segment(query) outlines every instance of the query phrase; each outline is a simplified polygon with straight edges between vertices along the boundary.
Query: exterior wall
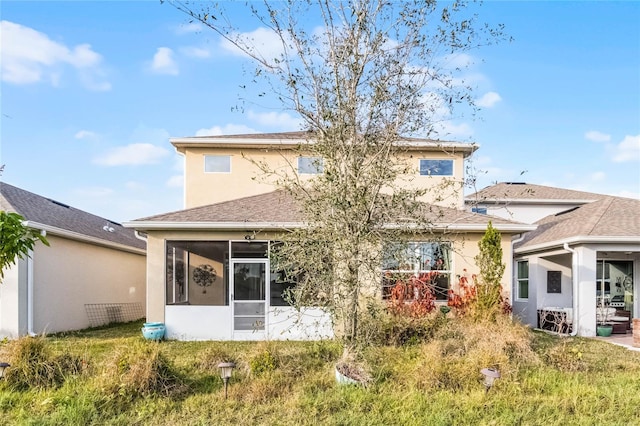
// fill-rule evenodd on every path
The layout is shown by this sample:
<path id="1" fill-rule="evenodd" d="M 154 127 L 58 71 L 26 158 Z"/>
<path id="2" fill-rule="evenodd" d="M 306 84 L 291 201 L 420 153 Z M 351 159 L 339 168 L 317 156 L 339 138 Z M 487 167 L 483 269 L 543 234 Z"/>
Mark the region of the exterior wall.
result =
<path id="1" fill-rule="evenodd" d="M 27 297 L 27 275 L 29 259 L 19 259 L 16 264 L 4 270 L 4 279 L 0 287 L 0 338 L 16 338 L 27 333 L 28 329 Z"/>
<path id="2" fill-rule="evenodd" d="M 537 328 L 538 322 L 538 310 L 542 308 L 573 308 L 572 259 L 571 253 L 565 251 L 544 256 L 534 255 L 516 260 L 527 260 L 529 264 L 529 299 L 517 299 L 517 282 L 514 271 L 513 284 L 513 292 L 514 296 L 513 309 L 514 316 L 518 317 L 522 322 Z M 547 271 L 561 271 L 561 293 L 547 293 Z"/>
<path id="3" fill-rule="evenodd" d="M 34 251 L 33 261 L 34 333 L 49 333 L 86 328 L 90 326 L 84 305 L 94 303 L 140 303 L 144 307 L 145 266 L 146 260 L 145 256 L 121 251 L 58 237 L 51 234 L 47 236 L 50 246 L 37 245 Z"/>
<path id="4" fill-rule="evenodd" d="M 230 306 L 194 306 L 174 305 L 165 307 L 166 317 L 166 337 L 170 339 L 185 340 L 304 340 L 316 340 L 333 337 L 330 315 L 320 309 L 306 309 L 299 312 L 292 308 L 282 307 L 270 308 L 267 313 L 265 326 L 266 332 L 248 332 L 234 336 L 232 329 L 232 311 Z"/>
<path id="5" fill-rule="evenodd" d="M 297 172 L 297 155 L 292 151 L 261 149 L 213 148 L 189 148 L 185 150 L 185 179 L 184 183 L 185 201 L 185 209 L 274 191 L 274 178 L 266 178 L 253 161 L 264 163 L 268 169 L 291 176 Z M 464 161 L 463 154 L 449 154 L 439 151 L 409 151 L 402 156 L 416 173 L 400 178 L 398 183 L 404 187 L 417 188 L 429 188 L 428 192 L 422 197 L 422 201 L 430 202 L 448 207 L 462 208 L 464 201 L 462 187 L 464 175 Z M 419 159 L 454 159 L 454 177 L 419 176 Z M 204 173 L 204 155 L 229 155 L 231 159 L 231 173 Z M 314 175 L 303 175 L 301 179 L 308 179 Z"/>

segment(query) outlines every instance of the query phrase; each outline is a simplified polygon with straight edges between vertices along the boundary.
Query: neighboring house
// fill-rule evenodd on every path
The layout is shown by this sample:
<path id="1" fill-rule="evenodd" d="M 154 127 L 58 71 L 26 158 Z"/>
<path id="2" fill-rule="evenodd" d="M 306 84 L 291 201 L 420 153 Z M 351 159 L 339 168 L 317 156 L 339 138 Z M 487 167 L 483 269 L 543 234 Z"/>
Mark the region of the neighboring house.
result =
<path id="1" fill-rule="evenodd" d="M 284 191 L 276 190 L 271 181 L 262 174 L 255 163 L 260 162 L 281 173 L 294 173 L 302 179 L 311 179 L 323 169 L 322 159 L 297 155 L 297 147 L 309 142 L 307 132 L 288 133 L 177 138 L 170 141 L 185 158 L 185 210 L 140 219 L 123 224 L 147 234 L 147 320 L 166 323 L 168 337 L 189 340 L 206 340 L 315 339 L 332 335 L 330 319 L 324 311 L 310 307 L 299 313 L 283 300 L 282 293 L 285 285 L 278 280 L 278 272 L 270 270 L 269 247 L 285 231 L 302 225 L 303 219 L 298 206 Z M 425 213 L 434 223 L 432 231 L 442 238 L 433 241 L 429 230 L 409 247 L 416 256 L 412 265 L 385 265 L 374 291 L 382 297 L 389 292 L 383 277 L 407 270 L 417 274 L 438 268 L 437 298 L 444 302 L 458 275 L 477 272 L 474 259 L 489 220 L 504 235 L 502 247 L 506 259 L 511 259 L 511 236 L 536 227 L 507 220 L 465 212 L 462 191 L 464 159 L 476 149 L 472 144 L 407 139 L 400 142 L 406 149 L 405 159 L 415 172 L 401 178 L 402 184 L 435 189 L 423 199 Z M 511 277 L 511 263 L 507 262 L 506 277 Z"/>
<path id="2" fill-rule="evenodd" d="M 503 182 L 485 188 L 465 198 L 465 204 L 471 211 L 483 214 L 488 214 L 526 223 L 534 223 L 544 217 L 554 214 L 601 199 L 604 195 L 539 185 L 529 184 L 522 182 Z"/>
<path id="3" fill-rule="evenodd" d="M 640 280 L 637 275 L 640 270 L 640 200 L 520 183 L 502 183 L 485 189 L 467 197 L 467 203 L 474 208 L 483 206 L 493 214 L 513 213 L 514 220 L 535 219 L 538 228 L 514 240 L 513 312 L 526 323 L 536 326 L 549 314 L 563 312 L 561 320 L 570 326 L 571 333 L 583 336 L 594 336 L 596 332 L 596 318 L 602 304 L 616 310 L 620 327 L 614 327 L 614 332 L 625 333 L 630 323 L 623 318 L 640 317 Z M 543 218 L 537 217 L 546 212 Z"/>
<path id="4" fill-rule="evenodd" d="M 108 323 L 138 319 L 144 317 L 145 293 L 146 247 L 144 241 L 136 238 L 133 231 L 113 222 L 5 183 L 0 183 L 0 210 L 17 213 L 23 216 L 27 226 L 45 233 L 50 247 L 38 243 L 28 258 L 18 260 L 16 264 L 5 271 L 5 278 L 0 287 L 0 337 L 16 337 L 32 333 L 39 334 L 81 329 Z"/>

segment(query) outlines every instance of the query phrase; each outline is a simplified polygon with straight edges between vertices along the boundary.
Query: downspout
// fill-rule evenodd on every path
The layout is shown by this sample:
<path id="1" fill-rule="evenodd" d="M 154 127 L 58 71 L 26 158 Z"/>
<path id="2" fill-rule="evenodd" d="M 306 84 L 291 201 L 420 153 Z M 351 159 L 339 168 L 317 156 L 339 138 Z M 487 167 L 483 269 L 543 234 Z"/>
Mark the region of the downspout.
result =
<path id="1" fill-rule="evenodd" d="M 134 236 L 138 239 L 144 241 L 146 244 L 147 240 L 147 237 L 144 236 L 137 230 L 134 231 Z"/>
<path id="2" fill-rule="evenodd" d="M 34 285 L 33 274 L 33 251 L 29 251 L 26 261 L 27 263 L 27 334 L 30 336 L 36 336 L 33 329 L 34 317 L 33 310 L 34 312 L 33 289 Z"/>
<path id="3" fill-rule="evenodd" d="M 27 329 L 27 334 L 31 336 L 35 336 L 36 334 L 34 331 L 34 275 L 33 252 L 32 250 L 28 253 L 27 260 Z M 46 230 L 40 230 L 40 234 L 44 237 L 46 237 Z"/>
<path id="4" fill-rule="evenodd" d="M 568 243 L 564 242 L 564 249 L 572 253 L 572 281 L 573 303 L 573 328 L 571 334 L 569 335 L 573 337 L 577 335 L 578 331 L 578 322 L 579 314 L 578 310 L 579 306 L 578 287 L 578 254 L 576 250 L 569 247 Z"/>

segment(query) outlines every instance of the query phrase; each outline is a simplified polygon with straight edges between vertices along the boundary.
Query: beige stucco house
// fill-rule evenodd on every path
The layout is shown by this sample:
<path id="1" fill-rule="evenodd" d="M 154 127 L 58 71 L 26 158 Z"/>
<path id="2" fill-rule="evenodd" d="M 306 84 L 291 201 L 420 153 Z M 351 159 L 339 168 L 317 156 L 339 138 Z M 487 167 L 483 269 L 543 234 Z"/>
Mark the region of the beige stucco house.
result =
<path id="1" fill-rule="evenodd" d="M 559 331 L 586 336 L 596 336 L 597 317 L 604 312 L 603 307 L 612 314 L 607 319 L 614 324 L 614 333 L 630 333 L 630 318 L 640 317 L 640 281 L 637 276 L 640 269 L 640 200 L 523 183 L 501 183 L 484 189 L 466 198 L 468 208 L 536 224 L 536 230 L 514 238 L 513 313 L 532 326 L 545 326 L 544 322 L 550 317 L 560 318 L 564 325 Z"/>
<path id="2" fill-rule="evenodd" d="M 13 338 L 28 334 L 50 333 L 80 329 L 104 324 L 138 319 L 143 317 L 146 302 L 145 295 L 146 249 L 145 242 L 135 237 L 134 232 L 116 223 L 5 183 L 0 183 L 0 210 L 18 213 L 24 217 L 26 225 L 45 234 L 50 246 L 38 243 L 28 258 L 20 260 L 5 271 L 4 281 L 0 286 L 0 336 Z"/>
<path id="3" fill-rule="evenodd" d="M 270 246 L 285 230 L 304 225 L 304 221 L 296 202 L 261 173 L 257 163 L 264 163 L 270 169 L 308 179 L 323 172 L 322 159 L 298 155 L 298 147 L 314 141 L 307 132 L 175 138 L 170 141 L 185 158 L 185 209 L 136 220 L 123 225 L 145 233 L 147 241 L 147 320 L 166 323 L 168 337 L 189 340 L 315 339 L 332 335 L 332 328 L 328 315 L 320 309 L 310 308 L 298 312 L 282 299 L 283 284 L 278 280 L 278 272 L 271 270 L 269 256 Z M 439 264 L 439 278 L 436 290 L 438 299 L 446 303 L 447 291 L 456 283 L 456 276 L 477 271 L 473 259 L 478 250 L 477 243 L 484 233 L 490 219 L 503 236 L 503 250 L 506 260 L 512 257 L 511 236 L 536 228 L 506 219 L 471 213 L 464 210 L 462 187 L 464 179 L 464 160 L 477 148 L 473 144 L 413 139 L 400 140 L 410 173 L 400 178 L 403 185 L 428 188 L 445 188 L 428 194 L 423 198 L 425 215 L 430 215 L 434 225 L 408 247 L 415 253 L 416 262 L 408 267 L 416 274 L 434 269 Z M 384 275 L 399 272 L 399 265 L 382 266 L 376 292 L 384 297 Z M 440 237 L 435 242 L 428 231 L 436 232 Z M 506 277 L 511 277 L 511 266 L 508 262 Z"/>

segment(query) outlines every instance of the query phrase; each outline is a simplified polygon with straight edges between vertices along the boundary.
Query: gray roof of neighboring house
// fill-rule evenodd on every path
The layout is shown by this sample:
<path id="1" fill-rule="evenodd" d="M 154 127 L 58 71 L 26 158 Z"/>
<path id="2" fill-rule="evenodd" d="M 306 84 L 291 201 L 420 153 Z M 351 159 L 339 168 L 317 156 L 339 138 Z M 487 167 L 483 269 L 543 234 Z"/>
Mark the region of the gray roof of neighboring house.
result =
<path id="1" fill-rule="evenodd" d="M 139 219 L 126 223 L 125 226 L 141 229 L 154 229 L 171 228 L 173 224 L 180 224 L 180 228 L 217 229 L 232 224 L 246 225 L 248 227 L 253 224 L 269 225 L 273 228 L 300 225 L 303 221 L 303 216 L 297 203 L 291 195 L 281 190 L 277 190 L 268 193 L 162 214 Z M 451 229 L 484 230 L 490 219 L 496 228 L 516 232 L 533 229 L 535 226 L 516 222 L 497 217 L 473 213 L 466 211 L 424 203 L 423 207 L 424 217 L 435 225 Z"/>
<path id="2" fill-rule="evenodd" d="M 596 239 L 601 242 L 609 238 L 613 241 L 620 238 L 629 239 L 640 244 L 640 200 L 618 197 L 602 196 L 596 201 L 585 204 L 554 215 L 547 216 L 536 223 L 538 226 L 537 230 L 526 233 L 523 240 L 514 246 L 517 250 L 524 249 L 530 249 L 540 246 L 559 244 L 567 239 L 582 240 Z"/>
<path id="3" fill-rule="evenodd" d="M 606 197 L 606 195 L 580 191 L 545 186 L 520 182 L 503 182 L 485 188 L 475 193 L 465 197 L 465 202 L 502 202 L 520 200 L 520 201 L 533 202 L 542 200 L 573 201 L 579 201 L 583 202 L 594 201 Z"/>
<path id="4" fill-rule="evenodd" d="M 133 230 L 125 228 L 120 224 L 75 208 L 5 183 L 0 181 L 0 210 L 17 213 L 24 217 L 26 221 L 94 238 L 139 249 L 146 249 L 145 242 L 135 237 Z M 108 231 L 110 227 L 114 232 Z M 107 225 L 107 230 L 103 229 Z M 47 230 L 54 233 L 55 231 Z"/>

